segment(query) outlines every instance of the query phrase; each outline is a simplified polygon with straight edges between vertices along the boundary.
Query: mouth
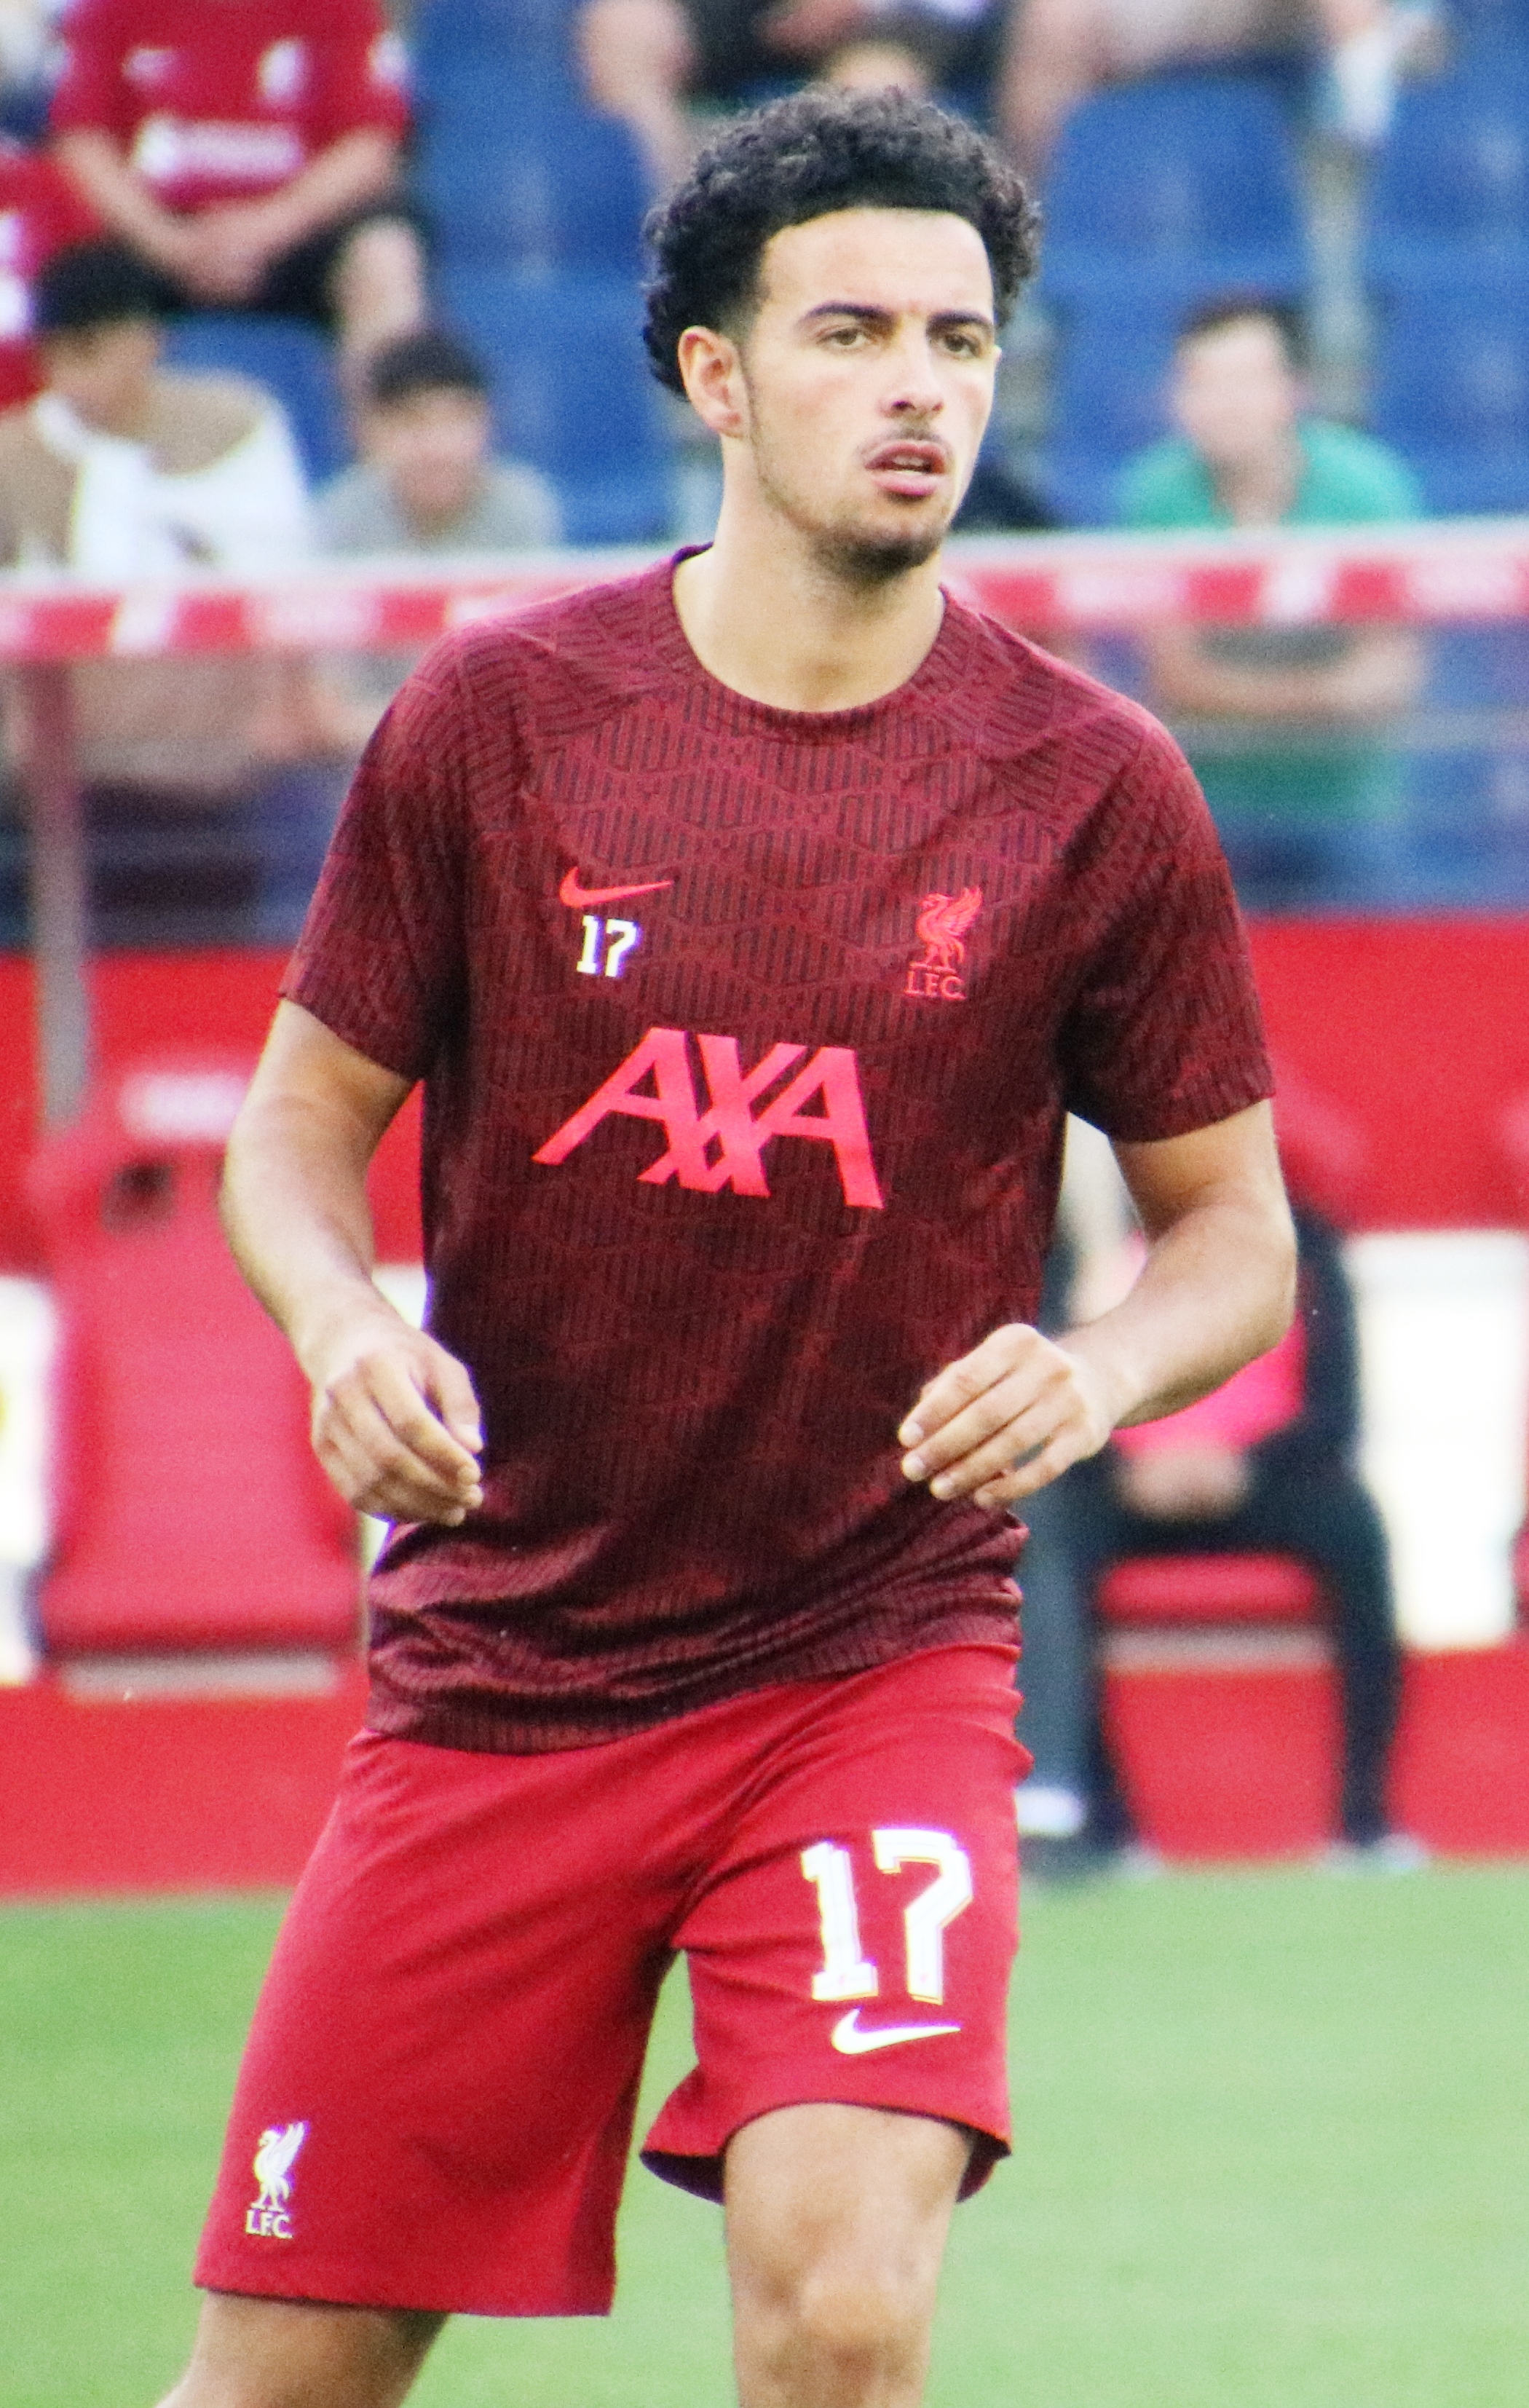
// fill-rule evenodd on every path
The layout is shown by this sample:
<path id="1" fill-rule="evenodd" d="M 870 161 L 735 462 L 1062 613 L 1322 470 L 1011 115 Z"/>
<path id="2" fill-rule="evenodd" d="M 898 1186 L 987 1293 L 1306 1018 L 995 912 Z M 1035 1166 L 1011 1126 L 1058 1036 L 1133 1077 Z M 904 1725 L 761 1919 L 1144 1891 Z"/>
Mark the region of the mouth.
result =
<path id="1" fill-rule="evenodd" d="M 885 443 L 869 454 L 865 465 L 881 491 L 902 497 L 922 500 L 937 490 L 949 471 L 949 455 L 944 445 L 936 440 L 907 438 Z"/>

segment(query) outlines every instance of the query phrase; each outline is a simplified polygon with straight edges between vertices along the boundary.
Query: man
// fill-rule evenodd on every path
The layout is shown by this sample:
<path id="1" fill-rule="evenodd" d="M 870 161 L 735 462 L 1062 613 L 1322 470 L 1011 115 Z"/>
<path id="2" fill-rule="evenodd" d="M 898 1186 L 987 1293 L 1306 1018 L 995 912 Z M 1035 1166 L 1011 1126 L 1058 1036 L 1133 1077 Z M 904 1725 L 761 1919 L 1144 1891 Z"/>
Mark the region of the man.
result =
<path id="1" fill-rule="evenodd" d="M 450 334 L 423 330 L 386 343 L 366 365 L 358 430 L 362 459 L 337 476 L 319 497 L 317 519 L 321 548 L 338 556 L 361 557 L 409 553 L 447 556 L 555 546 L 563 533 L 557 496 L 545 479 L 526 464 L 493 456 L 488 376 L 471 350 Z M 334 697 L 336 732 L 343 743 L 360 749 L 418 653 L 357 654 L 339 670 Z"/>
<path id="2" fill-rule="evenodd" d="M 242 379 L 165 371 L 161 365 L 160 292 L 151 272 L 121 244 L 93 241 L 57 253 L 36 277 L 34 310 L 46 382 L 36 399 L 0 417 L 0 564 L 64 568 L 107 587 L 202 566 L 252 574 L 294 566 L 308 554 L 307 498 L 294 446 L 278 404 Z M 333 814 L 334 797 L 274 765 L 297 761 L 309 741 L 314 715 L 306 669 L 279 659 L 209 655 L 194 659 L 81 663 L 72 677 L 80 769 L 95 836 L 95 886 L 103 934 L 114 941 L 194 941 L 258 933 L 270 879 L 294 875 L 307 901 Z M 306 831 L 310 858 L 294 869 L 264 859 L 273 815 Z M 25 767 L 32 744 L 22 696 L 7 696 L 7 736 L 12 758 Z"/>
<path id="3" fill-rule="evenodd" d="M 309 318 L 337 330 L 350 381 L 377 343 L 419 322 L 423 313 L 423 267 L 418 234 L 396 191 L 398 147 L 407 123 L 402 51 L 370 0 L 78 0 L 67 21 L 64 68 L 50 108 L 58 158 L 104 222 L 160 272 L 178 305 L 185 308 L 252 309 Z"/>
<path id="4" fill-rule="evenodd" d="M 950 2213 L 1006 2150 L 1004 1993 L 1014 1937 L 1013 1526 L 1005 1510 L 1131 1420 L 1194 1396 L 1277 1338 L 1289 1308 L 1290 1235 L 1266 1117 L 1267 1069 L 1224 870 L 1188 772 L 1146 715 L 942 595 L 937 554 L 989 416 L 1000 319 L 1033 261 L 1024 191 L 969 128 L 906 97 L 812 91 L 730 125 L 656 222 L 650 352 L 722 443 L 725 495 L 711 549 L 446 641 L 409 681 L 367 753 L 228 1161 L 233 1242 L 313 1384 L 316 1447 L 346 1496 L 396 1524 L 373 1588 L 375 1705 L 258 2011 L 198 2273 L 214 2294 L 177 2405 L 400 2399 L 445 2313 L 597 2313 L 611 2296 L 611 2231 L 649 2014 L 672 1951 L 689 1952 L 698 2060 L 648 2139 L 651 2165 L 725 2205 L 744 2408 L 913 2408 Z M 1132 1299 L 1057 1345 L 1030 1326 L 1067 1098 L 1111 1125 L 1155 1245 Z M 423 1074 L 431 1333 L 407 1329 L 371 1286 L 364 1167 L 383 1128 Z"/>
<path id="5" fill-rule="evenodd" d="M 1437 12 L 1424 0 L 1023 0 L 1011 16 L 999 85 L 998 117 L 1022 163 L 1039 174 L 1068 115 L 1100 85 L 1179 67 L 1235 66 L 1320 49 L 1326 70 L 1325 119 L 1343 139 L 1361 149 L 1379 143 L 1388 129 L 1401 77 L 1434 61 L 1438 50 Z"/>
<path id="6" fill-rule="evenodd" d="M 866 90 L 894 87 L 922 94 L 937 86 L 980 91 L 993 72 L 1006 13 L 1002 0 L 583 0 L 575 22 L 587 87 L 595 106 L 625 120 L 642 149 L 655 184 L 664 189 L 686 173 L 700 138 L 690 108 L 734 108 L 789 79 L 818 76 Z"/>
<path id="7" fill-rule="evenodd" d="M 1091 1598 L 1110 1561 L 1150 1555 L 1286 1554 L 1307 1560 L 1321 1576 L 1331 1609 L 1341 1699 L 1343 1744 L 1337 1838 L 1323 1860 L 1343 1867 L 1385 1872 L 1415 1870 L 1427 1853 L 1411 1835 L 1391 1828 L 1386 1789 L 1402 1683 L 1386 1530 L 1355 1464 L 1361 1430 L 1357 1312 L 1336 1227 L 1293 1186 L 1298 1239 L 1300 1312 L 1278 1347 L 1200 1404 L 1147 1427 L 1126 1431 L 1068 1479 L 1074 1576 Z M 1132 1847 L 1136 1834 L 1095 1703 L 1088 1848 L 1107 1855 Z"/>
<path id="8" fill-rule="evenodd" d="M 1299 624 L 1245 629 L 1155 624 L 1143 638 L 1152 703 L 1186 730 L 1187 746 L 1226 844 L 1244 902 L 1270 909 L 1366 897 L 1386 875 L 1397 800 L 1397 764 L 1379 738 L 1388 717 L 1407 708 L 1419 687 L 1422 659 L 1414 638 L 1402 628 Z M 1126 524 L 1143 529 L 1379 523 L 1418 516 L 1422 505 L 1406 465 L 1373 437 L 1309 415 L 1297 324 L 1282 304 L 1236 294 L 1201 305 L 1185 322 L 1178 346 L 1170 402 L 1179 433 L 1142 454 L 1125 471 L 1122 514 Z"/>
<path id="9" fill-rule="evenodd" d="M 38 270 L 57 251 L 93 236 L 98 230 L 93 215 L 51 156 L 7 136 L 0 136 L 0 408 L 7 408 L 34 396 L 43 384 L 40 357 L 33 337 L 32 288 Z"/>

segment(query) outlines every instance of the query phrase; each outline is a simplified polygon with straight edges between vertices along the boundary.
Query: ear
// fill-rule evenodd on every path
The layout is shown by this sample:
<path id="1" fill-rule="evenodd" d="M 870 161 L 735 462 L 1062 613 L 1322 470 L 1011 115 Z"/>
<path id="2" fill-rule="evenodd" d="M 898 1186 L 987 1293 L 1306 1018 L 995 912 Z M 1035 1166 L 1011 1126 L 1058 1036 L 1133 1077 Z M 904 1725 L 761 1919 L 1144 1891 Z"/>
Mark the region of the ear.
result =
<path id="1" fill-rule="evenodd" d="M 747 425 L 746 396 L 738 348 L 731 339 L 707 328 L 693 325 L 683 332 L 678 344 L 678 360 L 688 400 L 709 430 L 718 437 L 741 436 Z"/>

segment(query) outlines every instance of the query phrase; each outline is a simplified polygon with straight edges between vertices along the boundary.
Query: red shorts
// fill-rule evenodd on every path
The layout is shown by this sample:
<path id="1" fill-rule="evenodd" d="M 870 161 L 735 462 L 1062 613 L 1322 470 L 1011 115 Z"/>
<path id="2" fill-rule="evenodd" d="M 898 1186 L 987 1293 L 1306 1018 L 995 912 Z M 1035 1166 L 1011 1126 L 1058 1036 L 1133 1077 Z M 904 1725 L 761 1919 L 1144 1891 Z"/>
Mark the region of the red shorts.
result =
<path id="1" fill-rule="evenodd" d="M 662 2109 L 643 2155 L 656 2172 L 716 2199 L 728 2139 L 745 2123 L 786 2104 L 831 2100 L 918 2113 L 971 2128 L 970 2191 L 1007 2150 L 1006 1992 L 1016 1936 L 1015 1698 L 1008 1649 L 966 1646 L 931 1651 L 857 1676 L 774 1686 L 598 1747 L 532 1756 L 469 1753 L 363 1734 L 352 1745 L 335 1811 L 294 1898 L 253 2023 L 195 2275 L 204 2286 L 238 2293 L 484 2315 L 605 2314 L 613 2296 L 614 2229 L 649 2024 L 674 1952 L 688 1953 L 697 2065 Z"/>

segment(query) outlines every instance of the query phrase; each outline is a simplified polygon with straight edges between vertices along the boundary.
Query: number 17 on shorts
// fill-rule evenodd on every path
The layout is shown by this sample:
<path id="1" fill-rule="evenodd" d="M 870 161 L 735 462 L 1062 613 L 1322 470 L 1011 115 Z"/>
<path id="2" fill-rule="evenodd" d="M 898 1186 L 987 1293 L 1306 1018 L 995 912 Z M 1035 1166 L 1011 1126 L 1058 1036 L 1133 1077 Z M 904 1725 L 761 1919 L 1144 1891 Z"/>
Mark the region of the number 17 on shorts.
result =
<path id="1" fill-rule="evenodd" d="M 938 2008 L 946 2001 L 945 1935 L 950 1925 L 971 1905 L 974 1892 L 970 1858 L 953 1836 L 944 1831 L 894 1826 L 876 1828 L 870 1834 L 873 1861 L 879 1874 L 896 1875 L 907 1865 L 930 1867 L 932 1878 L 907 1902 L 902 1914 L 904 1962 L 901 1986 L 910 2000 Z M 864 1951 L 853 1858 L 847 1846 L 825 1840 L 802 1850 L 801 1871 L 817 1892 L 823 1962 L 810 1983 L 813 2000 L 825 2002 L 865 2001 L 882 1996 L 880 1968 Z M 858 2056 L 961 2030 L 959 2022 L 929 2020 L 861 2023 L 861 2007 L 855 2003 L 834 2024 L 830 2036 L 833 2047 L 845 2056 Z"/>

